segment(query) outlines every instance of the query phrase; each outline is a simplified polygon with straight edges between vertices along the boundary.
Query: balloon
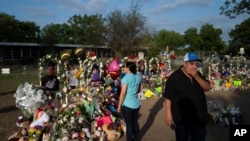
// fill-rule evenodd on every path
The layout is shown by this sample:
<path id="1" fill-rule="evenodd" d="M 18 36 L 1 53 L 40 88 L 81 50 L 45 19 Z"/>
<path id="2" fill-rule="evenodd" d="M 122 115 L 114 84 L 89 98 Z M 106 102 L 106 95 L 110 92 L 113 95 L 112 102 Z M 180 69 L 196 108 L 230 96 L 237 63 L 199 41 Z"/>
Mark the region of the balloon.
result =
<path id="1" fill-rule="evenodd" d="M 78 79 L 79 79 L 83 71 L 83 68 L 79 68 L 81 69 L 77 69 L 79 70 L 75 73 L 75 77 Z"/>
<path id="2" fill-rule="evenodd" d="M 119 59 L 119 57 L 115 56 L 113 59 L 113 60 L 118 61 Z"/>
<path id="3" fill-rule="evenodd" d="M 61 56 L 61 60 L 64 60 L 62 61 L 66 60 L 70 58 L 70 54 L 67 52 L 63 53 Z"/>
<path id="4" fill-rule="evenodd" d="M 79 48 L 75 49 L 75 54 L 76 56 L 80 56 L 84 51 L 84 49 L 82 48 Z"/>
<path id="5" fill-rule="evenodd" d="M 120 74 L 119 71 L 110 71 L 109 73 L 112 79 L 115 80 L 119 77 Z"/>
<path id="6" fill-rule="evenodd" d="M 110 64 L 108 70 L 112 72 L 115 71 L 119 71 L 120 69 L 120 67 L 117 61 L 118 60 L 113 60 Z"/>

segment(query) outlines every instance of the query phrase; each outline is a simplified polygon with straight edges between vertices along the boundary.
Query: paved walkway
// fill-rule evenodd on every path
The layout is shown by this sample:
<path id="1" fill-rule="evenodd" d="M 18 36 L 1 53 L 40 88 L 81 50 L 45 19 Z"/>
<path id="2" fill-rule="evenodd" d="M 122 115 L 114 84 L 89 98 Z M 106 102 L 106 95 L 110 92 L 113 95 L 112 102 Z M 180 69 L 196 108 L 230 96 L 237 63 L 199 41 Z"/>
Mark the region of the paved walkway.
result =
<path id="1" fill-rule="evenodd" d="M 140 130 L 141 141 L 175 141 L 175 136 L 174 131 L 169 128 L 165 123 L 164 120 L 165 116 L 164 103 L 164 99 L 162 98 L 157 98 L 159 99 L 146 100 L 142 101 L 142 106 L 140 112 L 140 116 L 139 121 L 141 132 Z M 237 106 L 239 106 L 246 124 L 250 124 L 250 112 L 248 108 L 249 103 L 250 99 L 250 90 L 244 92 L 236 91 L 232 91 L 210 92 L 206 94 L 207 96 L 207 100 L 217 100 L 225 102 L 225 104 L 234 104 Z M 208 125 L 207 128 L 207 137 L 206 141 L 229 141 L 229 127 L 221 127 L 214 125 Z M 125 136 L 124 136 L 118 141 L 125 141 Z"/>

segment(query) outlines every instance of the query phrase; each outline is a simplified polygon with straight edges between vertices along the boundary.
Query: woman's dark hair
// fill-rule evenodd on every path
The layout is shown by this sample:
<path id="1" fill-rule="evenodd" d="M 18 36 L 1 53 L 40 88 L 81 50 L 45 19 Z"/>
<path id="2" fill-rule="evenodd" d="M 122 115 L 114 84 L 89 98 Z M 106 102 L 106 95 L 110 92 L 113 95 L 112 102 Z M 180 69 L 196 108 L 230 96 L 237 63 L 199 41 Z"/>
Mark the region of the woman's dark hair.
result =
<path id="1" fill-rule="evenodd" d="M 136 64 L 133 62 L 127 62 L 126 65 L 127 69 L 128 67 L 130 71 L 134 74 L 138 73 L 137 72 Z"/>
<path id="2" fill-rule="evenodd" d="M 94 69 L 98 70 L 99 72 L 99 66 L 97 64 L 93 64 L 92 69 L 92 73 Z"/>

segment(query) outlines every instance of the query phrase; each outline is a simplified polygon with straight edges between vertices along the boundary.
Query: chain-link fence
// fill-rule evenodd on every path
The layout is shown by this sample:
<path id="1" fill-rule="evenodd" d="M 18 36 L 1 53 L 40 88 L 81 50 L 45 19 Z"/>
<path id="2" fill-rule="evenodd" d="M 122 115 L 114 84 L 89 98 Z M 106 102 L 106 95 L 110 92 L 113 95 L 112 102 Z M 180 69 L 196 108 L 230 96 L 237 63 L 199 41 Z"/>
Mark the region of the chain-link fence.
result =
<path id="1" fill-rule="evenodd" d="M 18 65 L 12 65 L 8 66 L 1 66 L 0 68 L 0 72 L 1 70 L 0 76 L 24 76 L 37 75 L 38 77 L 38 66 L 36 65 L 24 65 L 26 66 Z"/>

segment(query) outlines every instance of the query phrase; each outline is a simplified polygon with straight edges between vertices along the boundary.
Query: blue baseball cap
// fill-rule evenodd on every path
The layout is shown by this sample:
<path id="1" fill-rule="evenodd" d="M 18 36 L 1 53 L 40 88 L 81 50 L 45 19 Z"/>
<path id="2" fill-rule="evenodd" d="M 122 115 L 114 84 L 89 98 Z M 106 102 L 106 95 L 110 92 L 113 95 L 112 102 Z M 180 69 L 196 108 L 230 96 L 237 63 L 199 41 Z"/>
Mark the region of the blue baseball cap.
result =
<path id="1" fill-rule="evenodd" d="M 190 62 L 195 61 L 200 61 L 201 62 L 202 61 L 198 55 L 197 53 L 193 52 L 189 52 L 185 54 L 187 55 L 184 56 L 184 61 Z"/>

